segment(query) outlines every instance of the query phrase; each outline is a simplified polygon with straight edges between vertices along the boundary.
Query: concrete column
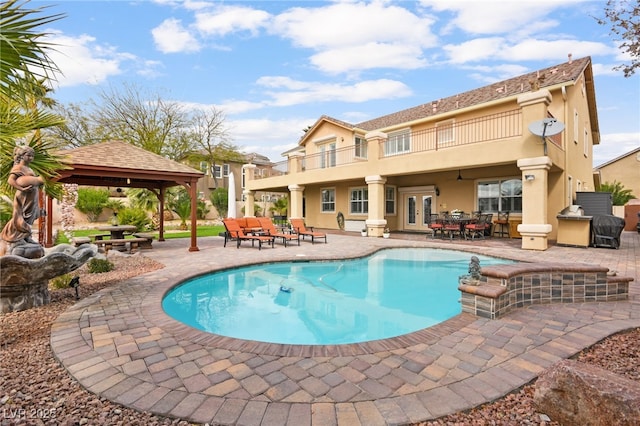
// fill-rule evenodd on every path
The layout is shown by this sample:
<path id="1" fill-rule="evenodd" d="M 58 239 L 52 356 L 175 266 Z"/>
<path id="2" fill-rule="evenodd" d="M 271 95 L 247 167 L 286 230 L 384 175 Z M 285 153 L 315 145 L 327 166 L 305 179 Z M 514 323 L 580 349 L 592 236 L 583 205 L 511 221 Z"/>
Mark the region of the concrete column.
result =
<path id="1" fill-rule="evenodd" d="M 252 191 L 244 189 L 243 191 L 244 199 L 244 217 L 255 217 L 255 193 Z"/>
<path id="2" fill-rule="evenodd" d="M 366 134 L 365 138 L 367 142 L 368 156 L 368 161 L 377 160 L 382 157 L 383 143 L 387 141 L 388 135 L 385 133 L 378 131 L 374 131 Z"/>
<path id="3" fill-rule="evenodd" d="M 386 179 L 378 175 L 364 177 L 368 187 L 368 219 L 366 220 L 366 224 L 368 232 L 368 236 L 381 237 L 387 222 L 384 217 L 385 205 L 385 187 Z"/>
<path id="4" fill-rule="evenodd" d="M 523 129 L 526 129 L 529 124 L 547 118 L 547 108 L 552 100 L 552 96 L 548 90 L 544 89 L 533 92 L 528 92 L 518 96 L 517 101 L 522 111 L 522 117 Z M 540 150 L 540 155 L 545 155 L 543 146 L 539 142 L 541 137 L 534 134 L 527 130 L 525 130 L 522 135 L 523 139 L 523 146 L 534 146 L 538 145 Z"/>
<path id="5" fill-rule="evenodd" d="M 289 165 L 288 169 L 289 174 L 293 174 L 298 173 L 302 171 L 302 163 L 304 158 L 304 154 L 300 152 L 294 152 L 289 155 L 288 159 Z"/>
<path id="6" fill-rule="evenodd" d="M 517 229 L 522 236 L 522 249 L 539 250 L 546 250 L 548 247 L 548 236 L 552 229 L 552 225 L 548 223 L 547 211 L 548 197 L 548 172 L 552 165 L 552 161 L 549 157 L 543 156 L 518 160 L 517 164 L 522 172 L 522 224 L 518 225 Z"/>
<path id="7" fill-rule="evenodd" d="M 244 201 L 244 216 L 247 217 L 249 216 L 254 217 L 255 215 L 255 196 L 253 191 L 243 189 Z M 254 172 L 256 168 L 256 164 L 244 164 L 242 167 L 244 174 L 244 186 L 247 187 L 250 181 L 254 180 Z"/>
<path id="8" fill-rule="evenodd" d="M 288 186 L 290 193 L 290 218 L 303 219 L 303 199 L 304 187 L 296 184 L 292 184 Z"/>

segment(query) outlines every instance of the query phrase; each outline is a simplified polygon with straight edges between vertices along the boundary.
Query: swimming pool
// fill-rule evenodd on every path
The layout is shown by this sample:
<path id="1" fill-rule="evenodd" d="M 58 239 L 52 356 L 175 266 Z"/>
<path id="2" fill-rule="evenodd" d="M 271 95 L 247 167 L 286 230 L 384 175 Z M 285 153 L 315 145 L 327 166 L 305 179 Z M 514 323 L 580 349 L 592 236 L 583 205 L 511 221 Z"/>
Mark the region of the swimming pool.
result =
<path id="1" fill-rule="evenodd" d="M 269 263 L 215 272 L 187 280 L 167 293 L 162 302 L 163 308 L 168 315 L 192 327 L 215 334 L 254 341 L 288 344 L 323 345 L 355 343 L 381 339 L 402 335 L 434 325 L 460 313 L 458 277 L 467 273 L 471 254 L 457 251 L 423 248 L 396 248 L 382 250 L 363 258 L 348 260 Z M 511 262 L 506 260 L 476 255 L 483 265 Z"/>

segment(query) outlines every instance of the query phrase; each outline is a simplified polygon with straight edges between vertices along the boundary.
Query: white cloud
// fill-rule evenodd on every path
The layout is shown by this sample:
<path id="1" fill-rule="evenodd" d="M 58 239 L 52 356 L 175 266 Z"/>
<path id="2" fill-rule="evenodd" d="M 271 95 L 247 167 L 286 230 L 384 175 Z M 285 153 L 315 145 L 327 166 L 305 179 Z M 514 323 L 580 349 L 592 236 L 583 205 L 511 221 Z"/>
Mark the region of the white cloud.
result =
<path id="1" fill-rule="evenodd" d="M 196 20 L 195 27 L 203 34 L 220 37 L 229 34 L 238 32 L 247 31 L 255 36 L 269 21 L 270 16 L 267 12 L 247 7 L 229 6 L 218 7 L 213 11 L 201 12 L 196 15 Z"/>
<path id="2" fill-rule="evenodd" d="M 418 46 L 406 44 L 398 44 L 369 42 L 363 45 L 332 49 L 310 56 L 311 63 L 324 72 L 335 74 L 375 68 L 414 69 L 422 68 L 427 64 L 422 55 L 422 51 Z"/>
<path id="3" fill-rule="evenodd" d="M 176 19 L 167 19 L 151 31 L 155 44 L 157 49 L 163 53 L 194 52 L 200 50 L 200 46 L 197 40 L 191 35 L 187 29 L 183 28 L 181 21 Z"/>
<path id="4" fill-rule="evenodd" d="M 122 73 L 121 64 L 125 61 L 130 61 L 136 58 L 132 55 L 118 52 L 115 48 L 109 46 L 97 44 L 95 38 L 88 35 L 81 35 L 77 37 L 70 37 L 57 32 L 51 32 L 46 41 L 55 45 L 55 49 L 49 53 L 50 58 L 59 68 L 63 75 L 57 75 L 57 87 L 69 87 L 84 84 L 97 85 L 103 83 L 110 77 Z"/>
<path id="5" fill-rule="evenodd" d="M 558 23 L 550 18 L 549 12 L 570 3 L 575 3 L 575 1 L 506 1 L 502 0 L 492 1 L 463 1 L 441 0 L 424 0 L 420 2 L 422 6 L 427 7 L 439 12 L 447 11 L 453 12 L 455 16 L 445 27 L 444 32 L 448 33 L 457 28 L 468 33 L 477 34 L 511 34 L 517 31 L 523 31 L 532 26 L 539 27 L 539 23 L 544 20 L 546 29 Z"/>
<path id="6" fill-rule="evenodd" d="M 288 77 L 276 77 L 262 77 L 257 81 L 257 85 L 272 89 L 265 92 L 272 100 L 268 103 L 273 106 L 289 106 L 312 102 L 328 102 L 332 101 L 353 102 L 364 102 L 375 99 L 387 99 L 411 96 L 411 90 L 402 82 L 384 79 L 364 81 L 353 84 L 306 82 L 295 80 Z M 279 91 L 275 89 L 283 89 Z"/>
<path id="7" fill-rule="evenodd" d="M 277 120 L 272 120 L 265 118 L 260 118 L 233 120 L 228 120 L 228 128 L 234 144 L 242 147 L 243 151 L 248 152 L 259 152 L 268 156 L 273 161 L 281 161 L 280 154 L 296 146 L 298 141 L 303 134 L 303 129 L 317 120 L 317 116 L 313 118 L 296 118 Z"/>
<path id="8" fill-rule="evenodd" d="M 275 17 L 270 31 L 286 39 L 290 39 L 294 46 L 311 49 L 317 52 L 311 59 L 311 63 L 323 72 L 338 73 L 366 69 L 386 67 L 404 69 L 412 69 L 424 66 L 423 49 L 437 46 L 437 39 L 429 29 L 434 20 L 430 17 L 419 16 L 404 8 L 378 1 L 370 3 L 336 3 L 325 7 L 313 8 L 293 8 Z"/>

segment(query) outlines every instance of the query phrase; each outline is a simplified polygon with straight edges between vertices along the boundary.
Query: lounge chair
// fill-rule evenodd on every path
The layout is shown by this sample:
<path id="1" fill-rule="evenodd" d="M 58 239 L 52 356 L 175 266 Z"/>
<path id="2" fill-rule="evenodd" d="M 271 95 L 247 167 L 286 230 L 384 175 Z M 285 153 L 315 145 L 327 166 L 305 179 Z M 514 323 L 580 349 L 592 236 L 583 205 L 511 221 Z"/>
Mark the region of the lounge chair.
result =
<path id="1" fill-rule="evenodd" d="M 262 229 L 268 236 L 272 236 L 277 239 L 281 238 L 284 245 L 286 247 L 288 241 L 297 241 L 300 246 L 300 235 L 292 233 L 282 232 L 277 229 L 271 218 L 267 217 L 259 217 L 258 220 Z"/>
<path id="2" fill-rule="evenodd" d="M 312 227 L 307 228 L 304 223 L 303 219 L 290 219 L 290 223 L 293 231 L 294 232 L 299 235 L 302 236 L 303 240 L 310 235 L 312 244 L 316 238 L 323 239 L 327 242 L 327 237 L 325 233 L 314 231 Z"/>
<path id="3" fill-rule="evenodd" d="M 229 218 L 227 219 L 223 219 L 223 223 L 226 229 L 224 247 L 226 247 L 227 241 L 232 240 L 237 241 L 237 248 L 239 248 L 243 240 L 251 241 L 253 246 L 256 241 L 258 242 L 260 251 L 263 243 L 267 243 L 274 247 L 274 243 L 275 237 L 266 235 L 259 235 L 245 234 L 244 230 L 239 225 L 235 219 Z"/>

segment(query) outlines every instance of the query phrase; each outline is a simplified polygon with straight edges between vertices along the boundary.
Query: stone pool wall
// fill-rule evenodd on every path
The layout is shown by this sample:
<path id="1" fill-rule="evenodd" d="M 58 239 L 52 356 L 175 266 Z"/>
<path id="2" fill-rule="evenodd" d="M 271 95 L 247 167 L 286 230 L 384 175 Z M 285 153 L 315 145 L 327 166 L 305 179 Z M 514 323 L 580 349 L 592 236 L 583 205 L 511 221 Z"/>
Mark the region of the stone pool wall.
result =
<path id="1" fill-rule="evenodd" d="M 500 317 L 514 309 L 535 304 L 601 302 L 628 300 L 629 284 L 634 278 L 621 277 L 610 274 L 608 268 L 597 266 L 573 264 L 527 263 L 518 263 L 503 265 L 493 265 L 481 268 L 479 280 L 471 280 L 462 276 L 458 287 L 462 294 L 461 301 L 463 312 L 471 313 L 479 317 L 495 319 Z"/>

